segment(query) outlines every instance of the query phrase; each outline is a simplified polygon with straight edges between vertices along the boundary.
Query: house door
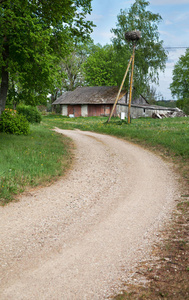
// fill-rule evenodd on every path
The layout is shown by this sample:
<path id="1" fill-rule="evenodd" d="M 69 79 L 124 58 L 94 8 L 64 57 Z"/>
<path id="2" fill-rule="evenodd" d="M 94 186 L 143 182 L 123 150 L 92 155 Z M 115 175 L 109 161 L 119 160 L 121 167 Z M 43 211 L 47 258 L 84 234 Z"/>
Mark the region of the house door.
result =
<path id="1" fill-rule="evenodd" d="M 80 117 L 81 115 L 81 105 L 74 105 L 74 116 L 76 117 Z"/>
<path id="2" fill-rule="evenodd" d="M 99 116 L 103 115 L 103 110 L 104 112 L 102 105 L 88 105 L 88 116 Z"/>
<path id="3" fill-rule="evenodd" d="M 74 106 L 72 105 L 68 105 L 68 117 L 70 114 L 74 114 Z"/>
<path id="4" fill-rule="evenodd" d="M 68 117 L 71 113 L 72 114 L 76 117 L 80 117 L 81 115 L 81 105 L 69 105 L 68 108 Z"/>

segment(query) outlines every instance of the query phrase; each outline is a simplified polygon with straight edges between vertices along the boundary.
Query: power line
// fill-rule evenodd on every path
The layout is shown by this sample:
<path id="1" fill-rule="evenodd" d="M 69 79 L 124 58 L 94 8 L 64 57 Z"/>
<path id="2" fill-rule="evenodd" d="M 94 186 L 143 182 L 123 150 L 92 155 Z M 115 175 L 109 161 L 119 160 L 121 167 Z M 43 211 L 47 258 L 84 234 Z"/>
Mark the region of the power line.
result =
<path id="1" fill-rule="evenodd" d="M 176 47 L 170 47 L 172 46 L 168 47 L 164 47 L 164 49 L 185 49 L 189 48 L 189 46 L 183 47 L 185 46 L 178 47 L 174 46 Z"/>

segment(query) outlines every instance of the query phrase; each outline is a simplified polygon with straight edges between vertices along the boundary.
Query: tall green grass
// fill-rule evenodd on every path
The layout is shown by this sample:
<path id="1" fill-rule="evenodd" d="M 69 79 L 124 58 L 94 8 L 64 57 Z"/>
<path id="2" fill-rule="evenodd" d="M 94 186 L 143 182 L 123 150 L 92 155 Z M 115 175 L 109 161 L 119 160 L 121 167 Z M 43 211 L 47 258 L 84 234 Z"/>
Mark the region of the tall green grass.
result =
<path id="1" fill-rule="evenodd" d="M 35 186 L 43 183 L 61 175 L 69 161 L 70 154 L 68 150 L 69 139 L 61 136 L 41 125 L 31 125 L 31 134 L 27 136 L 19 136 L 8 134 L 0 133 L 0 203 L 4 204 L 10 201 L 14 195 L 24 191 L 27 186 Z"/>
<path id="2" fill-rule="evenodd" d="M 140 143 L 149 145 L 156 148 L 161 147 L 168 153 L 174 156 L 179 156 L 183 159 L 189 159 L 189 118 L 177 118 L 155 119 L 147 118 L 133 119 L 130 125 L 125 122 L 117 118 L 112 118 L 109 124 L 106 117 L 73 118 L 63 117 L 59 115 L 49 115 L 42 120 L 51 128 L 54 126 L 64 129 L 73 129 L 77 128 L 83 130 L 88 130 L 108 134 L 127 139 Z"/>

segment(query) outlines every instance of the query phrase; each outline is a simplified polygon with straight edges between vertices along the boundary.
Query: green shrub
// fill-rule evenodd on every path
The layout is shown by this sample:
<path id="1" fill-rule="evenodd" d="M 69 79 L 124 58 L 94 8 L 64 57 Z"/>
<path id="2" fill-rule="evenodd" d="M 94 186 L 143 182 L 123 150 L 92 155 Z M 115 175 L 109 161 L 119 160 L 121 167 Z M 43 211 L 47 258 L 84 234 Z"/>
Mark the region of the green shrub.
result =
<path id="1" fill-rule="evenodd" d="M 184 101 L 184 105 L 183 110 L 186 115 L 189 115 L 189 98 L 185 98 Z"/>
<path id="2" fill-rule="evenodd" d="M 29 122 L 32 123 L 40 123 L 42 119 L 41 113 L 38 111 L 36 107 L 23 105 L 19 105 L 18 107 L 17 105 L 17 112 L 20 114 L 24 115 Z"/>
<path id="3" fill-rule="evenodd" d="M 18 135 L 28 135 L 30 131 L 29 124 L 29 123 L 26 118 L 22 115 L 19 115 L 15 110 L 9 109 L 5 109 L 5 110 L 0 116 L 0 130 L 1 132 L 13 134 Z"/>
<path id="4" fill-rule="evenodd" d="M 186 115 L 189 115 L 189 98 L 186 98 L 178 100 L 176 102 L 177 107 L 183 110 Z"/>

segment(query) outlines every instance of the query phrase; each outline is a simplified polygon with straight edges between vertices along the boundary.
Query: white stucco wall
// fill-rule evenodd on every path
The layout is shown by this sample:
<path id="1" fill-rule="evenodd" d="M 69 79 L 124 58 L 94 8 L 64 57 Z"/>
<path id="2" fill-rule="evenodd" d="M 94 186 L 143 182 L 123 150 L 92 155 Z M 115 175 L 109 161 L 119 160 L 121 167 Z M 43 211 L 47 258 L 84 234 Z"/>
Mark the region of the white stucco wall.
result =
<path id="1" fill-rule="evenodd" d="M 68 108 L 67 105 L 61 105 L 61 115 L 66 116 L 67 116 L 68 112 Z"/>
<path id="2" fill-rule="evenodd" d="M 88 115 L 88 105 L 81 105 L 81 116 L 83 117 L 87 117 Z"/>

